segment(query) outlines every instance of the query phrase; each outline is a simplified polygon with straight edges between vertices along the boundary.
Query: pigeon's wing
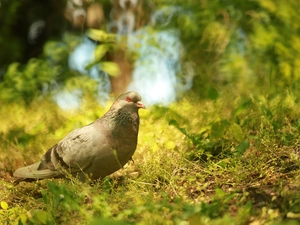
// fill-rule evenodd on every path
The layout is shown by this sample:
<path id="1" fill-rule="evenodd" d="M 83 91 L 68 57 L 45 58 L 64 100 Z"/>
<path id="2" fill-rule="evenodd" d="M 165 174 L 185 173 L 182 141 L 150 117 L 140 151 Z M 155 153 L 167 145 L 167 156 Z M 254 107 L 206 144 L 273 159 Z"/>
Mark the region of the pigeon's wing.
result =
<path id="1" fill-rule="evenodd" d="M 59 171 L 55 170 L 54 171 L 49 169 L 37 170 L 41 162 L 38 162 L 31 165 L 19 168 L 15 171 L 13 175 L 15 179 L 13 183 L 17 184 L 22 181 L 31 181 L 37 179 L 41 179 L 50 178 L 59 177 L 63 174 Z"/>
<path id="2" fill-rule="evenodd" d="M 107 145 L 107 139 L 101 131 L 101 127 L 97 129 L 94 124 L 90 124 L 90 125 L 77 129 L 68 134 L 65 138 L 48 150 L 43 157 L 41 161 L 28 166 L 17 169 L 14 173 L 15 183 L 19 183 L 20 181 L 34 179 L 42 179 L 54 177 L 61 177 L 63 174 L 63 170 L 72 173 L 83 171 L 91 166 L 95 157 L 95 155 L 99 157 L 105 150 Z"/>
<path id="3" fill-rule="evenodd" d="M 90 125 L 77 129 L 68 134 L 65 138 L 48 150 L 43 157 L 41 162 L 37 170 L 49 169 L 53 171 L 62 169 L 66 169 L 68 172 L 73 173 L 80 171 L 83 171 L 91 165 L 93 161 L 94 156 L 101 151 L 102 146 L 106 146 L 106 139 L 104 135 L 100 132 L 96 128 L 92 123 Z"/>

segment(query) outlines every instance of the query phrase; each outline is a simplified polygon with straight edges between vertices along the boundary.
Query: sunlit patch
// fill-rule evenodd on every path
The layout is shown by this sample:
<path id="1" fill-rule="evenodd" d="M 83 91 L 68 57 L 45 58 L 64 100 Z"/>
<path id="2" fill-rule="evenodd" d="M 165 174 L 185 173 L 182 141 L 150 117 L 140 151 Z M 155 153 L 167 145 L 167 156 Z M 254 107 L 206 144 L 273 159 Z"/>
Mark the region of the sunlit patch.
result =
<path id="1" fill-rule="evenodd" d="M 124 87 L 124 90 L 133 90 L 139 93 L 143 98 L 143 102 L 148 106 L 157 104 L 167 106 L 174 102 L 185 92 L 192 87 L 194 73 L 193 66 L 189 63 L 181 63 L 181 58 L 184 51 L 183 46 L 179 37 L 181 33 L 176 29 L 156 30 L 149 26 L 144 26 L 135 31 L 123 32 L 128 36 L 127 43 L 128 49 L 139 56 L 135 61 L 133 70 L 131 80 L 127 87 Z M 99 103 L 103 104 L 107 100 L 112 88 L 110 81 L 109 76 L 102 66 L 94 65 L 88 69 L 85 67 L 96 59 L 94 53 L 97 48 L 97 44 L 88 38 L 84 38 L 82 42 L 75 48 L 69 58 L 69 66 L 70 68 L 88 76 L 95 80 L 99 83 L 97 93 L 99 99 Z M 151 17 L 151 24 L 159 24 L 163 23 L 164 26 L 170 23 L 170 18 L 177 15 L 181 8 L 171 8 L 170 14 L 168 14 L 169 10 L 165 9 L 154 12 Z M 74 101 L 63 101 L 64 98 L 60 98 L 59 106 L 65 108 L 78 108 L 79 106 L 69 106 L 68 102 L 82 102 L 74 95 Z M 117 30 L 128 30 L 128 24 L 120 23 L 122 27 Z M 126 21 L 130 19 L 130 14 L 124 14 Z M 126 99 L 127 102 L 132 102 L 132 99 Z M 164 17 L 166 12 L 168 16 Z"/>

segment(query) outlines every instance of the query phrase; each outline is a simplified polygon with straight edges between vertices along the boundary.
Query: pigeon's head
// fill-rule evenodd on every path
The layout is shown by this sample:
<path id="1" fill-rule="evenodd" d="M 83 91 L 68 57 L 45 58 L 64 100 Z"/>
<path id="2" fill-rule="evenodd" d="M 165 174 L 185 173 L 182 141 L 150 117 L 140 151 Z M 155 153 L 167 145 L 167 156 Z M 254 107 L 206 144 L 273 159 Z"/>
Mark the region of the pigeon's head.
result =
<path id="1" fill-rule="evenodd" d="M 119 96 L 116 101 L 116 102 L 121 108 L 125 108 L 134 110 L 138 110 L 140 108 L 146 109 L 144 108 L 146 108 L 144 104 L 143 104 L 141 100 L 141 97 L 137 92 L 131 91 L 130 92 L 124 93 Z"/>

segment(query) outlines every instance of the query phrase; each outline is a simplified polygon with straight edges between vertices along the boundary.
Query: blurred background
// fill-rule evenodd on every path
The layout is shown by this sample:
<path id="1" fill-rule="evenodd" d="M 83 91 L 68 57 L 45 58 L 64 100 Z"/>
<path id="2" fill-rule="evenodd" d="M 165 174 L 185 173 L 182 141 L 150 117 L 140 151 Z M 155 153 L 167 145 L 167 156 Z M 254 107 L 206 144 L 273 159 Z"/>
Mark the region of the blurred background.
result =
<path id="1" fill-rule="evenodd" d="M 0 104 L 4 105 L 13 102 L 27 106 L 37 99 L 46 99 L 53 102 L 62 110 L 78 109 L 85 99 L 95 100 L 104 105 L 111 95 L 116 95 L 128 90 L 135 90 L 141 94 L 146 105 L 161 105 L 166 106 L 191 93 L 202 98 L 216 99 L 223 87 L 232 87 L 246 93 L 256 90 L 271 94 L 288 87 L 297 91 L 300 74 L 300 25 L 299 4 L 298 0 L 283 1 L 279 0 L 258 0 L 254 1 L 224 0 L 155 0 L 151 1 L 139 0 L 66 0 L 62 1 L 52 0 L 47 1 L 29 0 L 0 0 Z"/>

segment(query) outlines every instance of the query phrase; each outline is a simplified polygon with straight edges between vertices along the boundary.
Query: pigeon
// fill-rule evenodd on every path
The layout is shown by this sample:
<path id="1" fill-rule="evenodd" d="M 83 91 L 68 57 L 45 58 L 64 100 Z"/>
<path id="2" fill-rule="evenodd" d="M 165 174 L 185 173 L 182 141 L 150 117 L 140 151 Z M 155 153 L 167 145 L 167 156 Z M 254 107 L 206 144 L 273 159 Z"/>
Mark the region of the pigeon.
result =
<path id="1" fill-rule="evenodd" d="M 132 157 L 136 149 L 139 129 L 139 117 L 138 110 L 141 108 L 146 109 L 145 105 L 141 102 L 141 97 L 137 92 L 131 91 L 122 94 L 118 97 L 107 112 L 100 118 L 88 125 L 74 130 L 65 137 L 46 152 L 40 161 L 31 165 L 17 169 L 14 173 L 14 183 L 17 184 L 22 181 L 30 181 L 49 178 L 59 178 L 66 177 L 67 174 L 77 177 L 82 181 L 103 179 L 105 176 L 109 175 L 122 168 Z"/>

